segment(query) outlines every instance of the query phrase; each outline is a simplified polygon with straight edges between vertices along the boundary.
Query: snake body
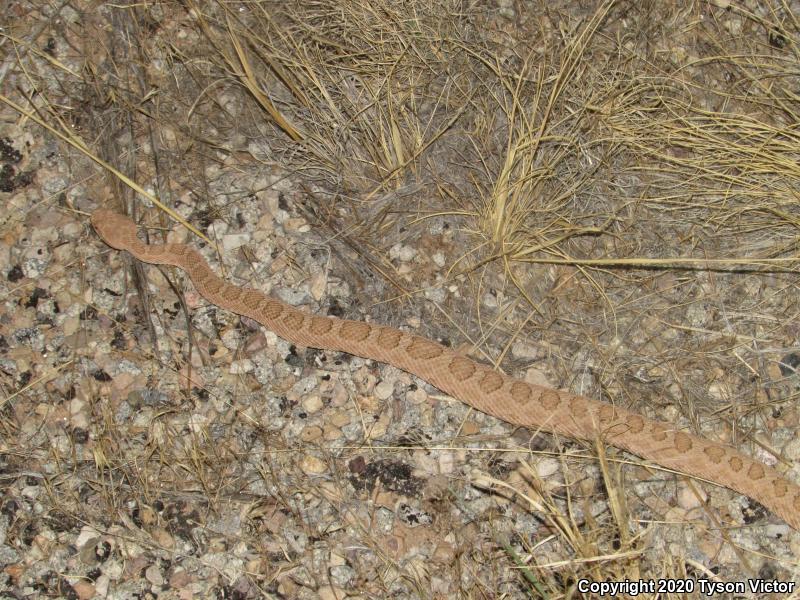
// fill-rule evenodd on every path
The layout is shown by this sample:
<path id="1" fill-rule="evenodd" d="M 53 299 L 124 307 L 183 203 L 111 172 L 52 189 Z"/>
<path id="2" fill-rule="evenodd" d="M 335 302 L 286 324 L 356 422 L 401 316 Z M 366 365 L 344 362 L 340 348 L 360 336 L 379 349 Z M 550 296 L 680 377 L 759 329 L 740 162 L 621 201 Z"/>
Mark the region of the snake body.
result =
<path id="1" fill-rule="evenodd" d="M 113 248 L 126 251 L 145 263 L 172 265 L 186 272 L 197 290 L 206 300 L 226 310 L 249 317 L 288 341 L 297 345 L 347 353 L 389 364 L 413 374 L 480 411 L 516 425 L 585 440 L 600 439 L 667 468 L 717 483 L 757 500 L 795 529 L 800 531 L 800 488 L 786 479 L 776 470 L 743 454 L 735 449 L 679 430 L 673 425 L 649 419 L 628 410 L 582 396 L 531 384 L 505 375 L 431 340 L 390 327 L 310 314 L 256 290 L 231 284 L 217 276 L 198 252 L 184 244 L 145 244 L 138 239 L 135 222 L 113 211 L 98 209 L 91 216 L 92 225 L 103 240 Z"/>

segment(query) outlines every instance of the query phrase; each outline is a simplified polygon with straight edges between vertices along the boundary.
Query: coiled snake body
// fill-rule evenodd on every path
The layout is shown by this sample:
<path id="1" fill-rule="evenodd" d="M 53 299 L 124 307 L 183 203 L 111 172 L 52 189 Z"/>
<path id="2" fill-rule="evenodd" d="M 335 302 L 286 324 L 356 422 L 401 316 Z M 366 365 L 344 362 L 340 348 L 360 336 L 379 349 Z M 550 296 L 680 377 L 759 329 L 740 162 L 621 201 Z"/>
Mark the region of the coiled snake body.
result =
<path id="1" fill-rule="evenodd" d="M 389 327 L 309 314 L 256 290 L 230 284 L 217 276 L 198 252 L 183 244 L 147 245 L 137 238 L 135 224 L 128 217 L 100 208 L 92 214 L 92 226 L 110 247 L 127 251 L 145 263 L 173 265 L 185 271 L 200 294 L 208 301 L 224 309 L 252 318 L 284 339 L 302 346 L 339 351 L 390 364 L 415 375 L 478 410 L 513 424 L 586 440 L 600 438 L 605 442 L 624 449 L 665 467 L 720 484 L 757 500 L 796 529 L 800 531 L 800 487 L 790 482 L 776 470 L 750 458 L 730 447 L 680 431 L 669 424 L 648 419 L 636 413 L 582 396 L 535 385 L 507 376 L 431 340 Z"/>

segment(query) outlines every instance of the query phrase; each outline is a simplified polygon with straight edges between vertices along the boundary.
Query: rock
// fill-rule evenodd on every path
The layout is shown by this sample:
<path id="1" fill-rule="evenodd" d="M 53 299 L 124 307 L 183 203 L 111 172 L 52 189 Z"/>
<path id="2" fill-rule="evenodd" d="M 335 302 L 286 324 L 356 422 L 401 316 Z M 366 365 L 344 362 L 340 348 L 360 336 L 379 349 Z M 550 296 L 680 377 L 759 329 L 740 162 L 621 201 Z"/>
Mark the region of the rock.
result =
<path id="1" fill-rule="evenodd" d="M 64 321 L 62 325 L 63 332 L 65 336 L 71 336 L 78 330 L 80 326 L 80 319 L 76 316 L 74 317 L 67 317 Z"/>
<path id="2" fill-rule="evenodd" d="M 301 470 L 308 475 L 318 475 L 327 472 L 327 466 L 325 462 L 313 455 L 307 454 L 303 458 L 300 464 Z"/>
<path id="3" fill-rule="evenodd" d="M 394 386 L 393 382 L 387 380 L 383 380 L 377 384 L 374 391 L 376 396 L 379 400 L 385 401 L 391 397 L 394 391 Z"/>
<path id="4" fill-rule="evenodd" d="M 690 483 L 680 482 L 677 497 L 678 505 L 687 512 L 701 507 L 708 499 L 707 494 L 699 486 L 695 485 L 693 487 Z M 696 494 L 692 489 L 692 487 L 697 490 Z"/>
<path id="5" fill-rule="evenodd" d="M 159 527 L 155 527 L 151 532 L 151 536 L 158 546 L 165 549 L 169 549 L 173 548 L 175 544 L 174 539 L 171 534 L 164 529 Z"/>
<path id="6" fill-rule="evenodd" d="M 339 440 L 343 435 L 342 430 L 338 427 L 328 424 L 324 425 L 324 440 L 329 442 Z"/>
<path id="7" fill-rule="evenodd" d="M 326 272 L 320 271 L 312 275 L 309 285 L 309 290 L 313 298 L 318 302 L 324 297 L 327 286 L 327 277 Z"/>
<path id="8" fill-rule="evenodd" d="M 317 592 L 319 600 L 343 600 L 348 597 L 346 593 L 343 589 L 336 586 L 328 585 L 319 588 Z"/>
<path id="9" fill-rule="evenodd" d="M 164 582 L 164 579 L 159 567 L 155 564 L 148 566 L 145 572 L 145 577 L 147 581 L 156 586 L 162 586 Z"/>
<path id="10" fill-rule="evenodd" d="M 474 435 L 480 432 L 480 427 L 475 421 L 469 420 L 462 425 L 461 430 L 461 435 L 466 436 Z"/>
<path id="11" fill-rule="evenodd" d="M 391 422 L 391 418 L 389 412 L 382 412 L 377 420 L 368 426 L 366 434 L 367 439 L 373 440 L 382 438 L 386 433 Z"/>
<path id="12" fill-rule="evenodd" d="M 444 565 L 450 565 L 455 557 L 455 548 L 450 544 L 445 541 L 442 541 L 437 544 L 432 557 L 432 562 Z"/>
<path id="13" fill-rule="evenodd" d="M 305 411 L 310 414 L 314 414 L 323 408 L 323 403 L 321 397 L 317 394 L 313 394 L 309 396 L 304 398 L 301 403 Z"/>
<path id="14" fill-rule="evenodd" d="M 229 234 L 222 237 L 222 247 L 225 252 L 230 252 L 248 244 L 250 240 L 250 235 L 245 233 L 239 233 L 235 234 Z"/>
<path id="15" fill-rule="evenodd" d="M 316 426 L 307 426 L 301 431 L 300 437 L 303 442 L 308 443 L 319 439 L 323 435 L 323 431 L 320 427 Z"/>
<path id="16" fill-rule="evenodd" d="M 229 374 L 239 375 L 253 372 L 255 368 L 253 361 L 249 359 L 243 359 L 241 360 L 233 361 L 230 366 Z"/>
<path id="17" fill-rule="evenodd" d="M 560 471 L 561 466 L 558 460 L 554 458 L 543 458 L 536 463 L 535 468 L 539 477 L 543 479 L 547 479 Z"/>
<path id="18" fill-rule="evenodd" d="M 515 341 L 512 346 L 512 355 L 516 358 L 526 360 L 536 360 L 540 355 L 539 348 L 532 344 L 522 341 Z"/>
<path id="19" fill-rule="evenodd" d="M 285 220 L 283 224 L 284 227 L 287 232 L 292 231 L 300 233 L 304 233 L 310 231 L 310 227 L 304 218 L 300 217 L 292 217 Z"/>
<path id="20" fill-rule="evenodd" d="M 72 585 L 72 587 L 76 595 L 79 600 L 88 600 L 94 597 L 96 592 L 94 585 L 88 581 L 84 579 L 80 579 Z"/>

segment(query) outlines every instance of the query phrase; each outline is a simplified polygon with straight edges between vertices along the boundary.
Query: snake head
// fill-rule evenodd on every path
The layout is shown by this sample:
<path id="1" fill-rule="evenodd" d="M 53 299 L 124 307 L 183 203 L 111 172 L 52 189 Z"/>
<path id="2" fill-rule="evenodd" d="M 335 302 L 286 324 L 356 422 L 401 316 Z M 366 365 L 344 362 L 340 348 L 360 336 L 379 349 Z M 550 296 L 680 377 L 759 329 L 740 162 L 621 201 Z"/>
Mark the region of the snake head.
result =
<path id="1" fill-rule="evenodd" d="M 131 240 L 138 241 L 136 237 L 136 226 L 134 222 L 127 217 L 113 211 L 105 209 L 96 209 L 91 216 L 91 224 L 100 237 L 111 247 L 120 250 L 124 250 L 129 248 Z"/>

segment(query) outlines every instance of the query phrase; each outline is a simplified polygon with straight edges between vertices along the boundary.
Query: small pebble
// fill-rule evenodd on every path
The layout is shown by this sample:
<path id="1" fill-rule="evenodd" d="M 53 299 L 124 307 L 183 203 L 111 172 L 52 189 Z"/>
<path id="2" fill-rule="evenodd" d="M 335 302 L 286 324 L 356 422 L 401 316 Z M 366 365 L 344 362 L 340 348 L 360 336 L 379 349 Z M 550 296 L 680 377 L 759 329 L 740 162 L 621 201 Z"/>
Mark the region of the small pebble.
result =
<path id="1" fill-rule="evenodd" d="M 469 420 L 464 423 L 461 429 L 461 435 L 466 436 L 474 435 L 480 432 L 480 426 L 473 421 Z"/>
<path id="2" fill-rule="evenodd" d="M 511 351 L 513 356 L 516 358 L 526 360 L 535 360 L 541 355 L 538 347 L 529 343 L 521 341 L 518 341 L 513 343 Z"/>
<path id="3" fill-rule="evenodd" d="M 392 246 L 389 251 L 389 257 L 393 260 L 399 260 L 402 262 L 410 262 L 417 255 L 417 250 L 409 246 L 399 243 Z"/>
<path id="4" fill-rule="evenodd" d="M 556 473 L 560 471 L 561 466 L 558 460 L 554 458 L 543 458 L 536 463 L 535 468 L 539 477 L 543 479 L 548 479 Z"/>
<path id="5" fill-rule="evenodd" d="M 309 291 L 314 299 L 319 302 L 324 298 L 327 287 L 327 274 L 323 271 L 319 271 L 312 276 L 309 286 Z"/>
<path id="6" fill-rule="evenodd" d="M 174 539 L 171 534 L 164 529 L 159 527 L 155 527 L 151 532 L 151 536 L 158 546 L 165 549 L 172 549 L 175 544 Z"/>
<path id="7" fill-rule="evenodd" d="M 148 567 L 145 571 L 145 578 L 152 584 L 156 586 L 160 586 L 164 584 L 164 579 L 160 569 L 157 565 L 153 564 Z"/>
<path id="8" fill-rule="evenodd" d="M 338 427 L 326 424 L 324 428 L 324 439 L 329 442 L 339 440 L 343 435 L 342 430 Z"/>
<path id="9" fill-rule="evenodd" d="M 677 497 L 678 505 L 685 510 L 688 511 L 698 508 L 704 504 L 708 499 L 706 492 L 699 486 L 695 485 L 691 486 L 684 482 L 680 482 Z M 692 490 L 692 486 L 698 492 L 696 493 Z"/>
<path id="10" fill-rule="evenodd" d="M 387 380 L 383 380 L 377 384 L 374 391 L 376 396 L 379 400 L 385 401 L 391 397 L 394 391 L 394 386 L 393 382 Z"/>
<path id="11" fill-rule="evenodd" d="M 324 407 L 323 402 L 321 398 L 318 394 L 313 394 L 301 400 L 302 405 L 306 412 L 313 414 L 319 411 Z"/>
<path id="12" fill-rule="evenodd" d="M 301 431 L 300 437 L 303 442 L 308 443 L 319 439 L 323 435 L 323 431 L 320 427 L 316 426 L 307 426 Z"/>
<path id="13" fill-rule="evenodd" d="M 327 466 L 325 462 L 313 455 L 305 455 L 300 464 L 301 470 L 308 475 L 318 475 L 327 472 Z"/>
<path id="14" fill-rule="evenodd" d="M 304 218 L 298 217 L 292 217 L 287 219 L 283 223 L 284 228 L 287 232 L 292 231 L 300 233 L 304 233 L 310 231 L 310 227 Z"/>
<path id="15" fill-rule="evenodd" d="M 96 590 L 93 584 L 87 580 L 81 579 L 71 585 L 76 595 L 79 600 L 89 600 L 95 596 Z"/>
<path id="16" fill-rule="evenodd" d="M 344 589 L 335 586 L 329 585 L 320 587 L 317 591 L 317 593 L 319 600 L 343 600 L 348 597 Z"/>
<path id="17" fill-rule="evenodd" d="M 230 252 L 248 244 L 250 240 L 250 234 L 237 233 L 239 234 L 229 234 L 222 237 L 222 247 L 225 252 Z"/>

